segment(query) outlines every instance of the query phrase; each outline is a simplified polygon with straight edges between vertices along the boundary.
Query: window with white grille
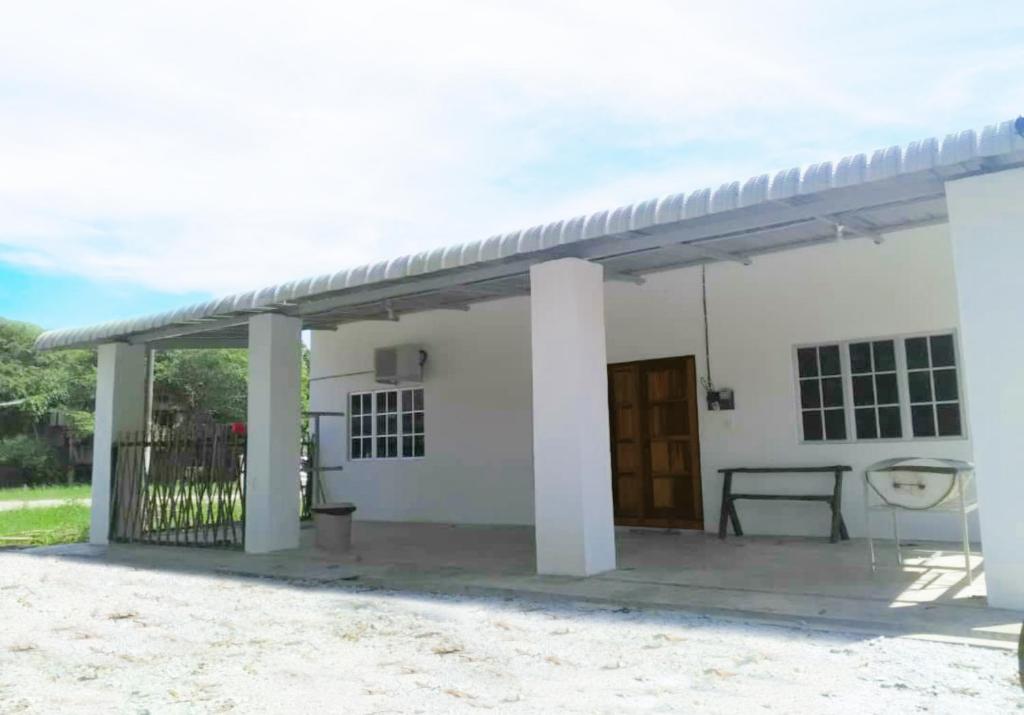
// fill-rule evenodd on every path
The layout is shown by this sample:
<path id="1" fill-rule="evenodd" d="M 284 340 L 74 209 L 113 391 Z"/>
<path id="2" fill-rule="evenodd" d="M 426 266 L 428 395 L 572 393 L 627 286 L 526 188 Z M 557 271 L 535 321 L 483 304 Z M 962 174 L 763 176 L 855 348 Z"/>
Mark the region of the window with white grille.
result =
<path id="1" fill-rule="evenodd" d="M 349 395 L 349 457 L 353 460 L 407 458 L 423 457 L 425 453 L 425 412 L 423 387 L 356 392 Z"/>
<path id="2" fill-rule="evenodd" d="M 867 339 L 795 347 L 794 351 L 801 440 L 808 443 L 941 438 L 957 438 L 965 435 L 962 413 L 962 398 L 955 333 L 946 333 Z"/>

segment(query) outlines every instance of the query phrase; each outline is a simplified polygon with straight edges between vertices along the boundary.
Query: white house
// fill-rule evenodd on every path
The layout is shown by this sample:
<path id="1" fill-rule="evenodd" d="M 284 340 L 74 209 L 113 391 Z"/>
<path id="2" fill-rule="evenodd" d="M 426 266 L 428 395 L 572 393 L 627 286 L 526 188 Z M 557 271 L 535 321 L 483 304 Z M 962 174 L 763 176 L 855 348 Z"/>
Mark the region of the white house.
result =
<path id="1" fill-rule="evenodd" d="M 585 576 L 615 568 L 615 525 L 718 530 L 723 467 L 850 465 L 842 507 L 853 537 L 865 531 L 859 479 L 865 465 L 887 457 L 951 457 L 975 462 L 981 519 L 971 527 L 984 550 L 989 604 L 1024 609 L 1024 484 L 1017 444 L 1024 432 L 1024 308 L 1020 296 L 1024 241 L 1024 119 L 933 139 L 647 202 L 225 298 L 149 318 L 46 333 L 37 342 L 41 350 L 99 345 L 92 541 L 108 539 L 111 467 L 107 445 L 145 420 L 146 352 L 167 347 L 248 346 L 250 356 L 245 548 L 256 553 L 296 547 L 299 533 L 295 472 L 299 457 L 299 331 L 312 330 L 311 409 L 347 414 L 322 423 L 322 462 L 344 466 L 324 484 L 329 499 L 355 502 L 361 519 L 489 524 L 534 524 L 539 572 Z M 771 500 L 744 508 L 747 533 L 814 535 L 827 534 L 830 514 L 819 505 Z M 956 523 L 919 516 L 905 525 L 912 538 L 958 539 Z M 820 476 L 759 478 L 756 488 L 784 494 L 823 488 Z M 396 383 L 380 381 L 393 372 L 374 360 L 378 349 L 396 347 L 408 360 Z M 708 409 L 707 390 L 731 388 L 734 409 Z"/>

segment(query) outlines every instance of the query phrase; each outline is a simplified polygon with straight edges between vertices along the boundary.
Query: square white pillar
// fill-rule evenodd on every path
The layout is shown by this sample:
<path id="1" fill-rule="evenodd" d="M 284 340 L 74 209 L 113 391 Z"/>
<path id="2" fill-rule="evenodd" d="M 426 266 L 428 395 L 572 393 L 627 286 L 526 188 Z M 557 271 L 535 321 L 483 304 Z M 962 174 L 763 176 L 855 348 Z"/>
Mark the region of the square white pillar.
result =
<path id="1" fill-rule="evenodd" d="M 1024 265 L 1024 168 L 965 178 L 947 183 L 946 190 L 961 321 L 960 329 L 969 435 L 972 440 L 978 495 L 988 603 L 996 607 L 1024 609 L 1024 454 L 1021 450 L 1021 439 L 1024 434 L 1024 371 L 1020 363 L 1024 350 L 1024 309 L 1021 296 Z"/>
<path id="2" fill-rule="evenodd" d="M 264 553 L 298 547 L 300 526 L 299 493 L 301 394 L 300 341 L 301 319 L 277 314 L 261 314 L 249 319 L 248 414 L 247 429 L 245 551 L 252 553 Z"/>
<path id="3" fill-rule="evenodd" d="M 111 343 L 98 346 L 91 496 L 90 544 L 108 544 L 111 515 L 111 487 L 113 467 L 111 449 L 120 432 L 145 429 L 146 400 L 148 367 L 146 346 L 123 343 Z"/>
<path id="4" fill-rule="evenodd" d="M 536 554 L 538 574 L 585 576 L 615 569 L 616 559 L 612 499 L 603 280 L 603 267 L 573 257 L 538 264 L 531 268 L 531 311 Z"/>

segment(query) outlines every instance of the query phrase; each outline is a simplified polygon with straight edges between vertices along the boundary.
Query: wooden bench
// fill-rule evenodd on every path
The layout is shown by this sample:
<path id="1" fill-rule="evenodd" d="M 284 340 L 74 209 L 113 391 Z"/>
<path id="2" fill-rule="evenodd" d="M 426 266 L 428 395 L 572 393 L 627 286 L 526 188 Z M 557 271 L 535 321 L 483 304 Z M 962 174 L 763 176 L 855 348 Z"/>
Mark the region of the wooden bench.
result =
<path id="1" fill-rule="evenodd" d="M 719 472 L 724 475 L 719 530 L 719 537 L 725 540 L 727 533 L 727 525 L 730 520 L 735 535 L 742 536 L 743 532 L 734 502 L 739 499 L 752 500 L 782 500 L 824 502 L 829 504 L 832 514 L 830 540 L 833 544 L 841 540 L 849 540 L 849 535 L 841 513 L 842 479 L 844 473 L 852 471 L 852 467 L 845 465 L 833 465 L 818 467 L 749 467 L 720 469 Z M 832 494 L 778 494 L 764 493 L 752 494 L 744 493 L 736 494 L 732 493 L 733 474 L 815 474 L 832 474 L 834 478 Z"/>

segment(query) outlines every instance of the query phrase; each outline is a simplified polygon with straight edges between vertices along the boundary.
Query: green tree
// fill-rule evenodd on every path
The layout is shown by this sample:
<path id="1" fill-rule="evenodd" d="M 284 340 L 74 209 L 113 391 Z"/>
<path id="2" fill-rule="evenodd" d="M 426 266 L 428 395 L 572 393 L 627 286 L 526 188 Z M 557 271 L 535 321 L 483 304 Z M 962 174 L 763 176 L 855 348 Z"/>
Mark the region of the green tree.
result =
<path id="1" fill-rule="evenodd" d="M 154 371 L 154 394 L 156 399 L 169 402 L 184 413 L 189 422 L 205 417 L 219 423 L 242 421 L 246 420 L 247 388 L 247 351 L 243 349 L 194 349 L 161 351 L 157 353 Z"/>
<path id="2" fill-rule="evenodd" d="M 154 398 L 172 404 L 184 413 L 188 422 L 207 417 L 216 423 L 243 422 L 247 419 L 247 402 L 248 358 L 246 349 L 192 349 L 158 351 L 154 368 Z M 302 409 L 307 411 L 309 396 L 309 350 L 302 346 L 301 389 Z"/>
<path id="3" fill-rule="evenodd" d="M 91 435 L 93 423 L 92 418 L 95 387 L 95 352 L 91 350 L 76 350 L 53 352 L 38 352 L 33 349 L 35 338 L 42 332 L 41 327 L 0 318 L 0 406 L 0 436 L 35 432 L 53 409 L 63 413 L 79 436 Z"/>

